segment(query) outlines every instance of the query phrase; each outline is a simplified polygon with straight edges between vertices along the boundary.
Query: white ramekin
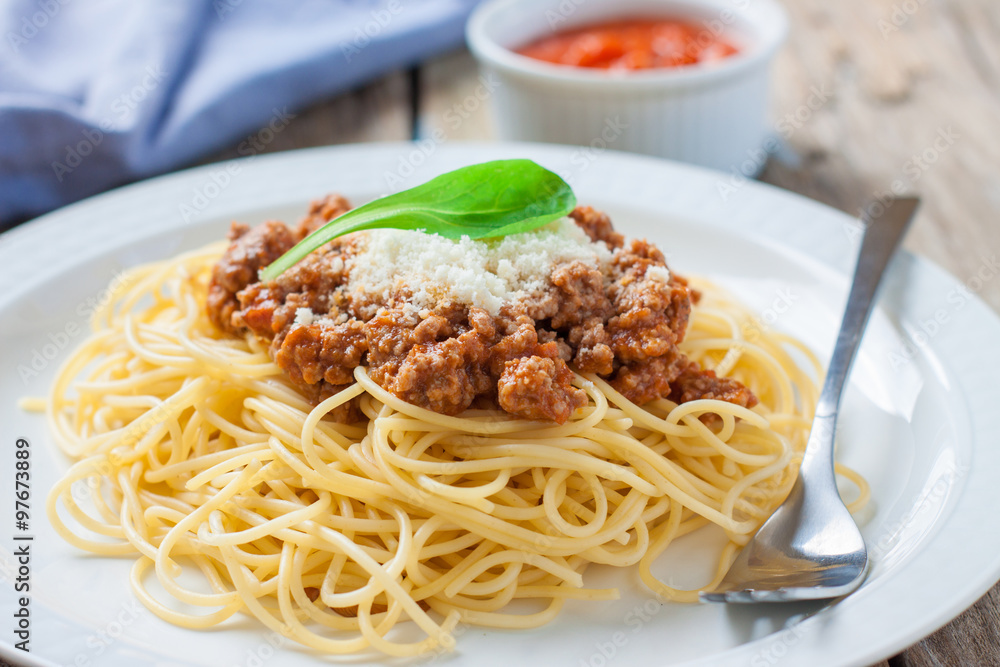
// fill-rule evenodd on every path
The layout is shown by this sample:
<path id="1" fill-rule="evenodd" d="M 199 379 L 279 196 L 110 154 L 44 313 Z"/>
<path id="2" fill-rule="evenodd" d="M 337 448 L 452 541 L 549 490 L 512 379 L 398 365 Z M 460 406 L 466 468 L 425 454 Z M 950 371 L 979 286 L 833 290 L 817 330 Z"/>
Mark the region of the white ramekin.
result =
<path id="1" fill-rule="evenodd" d="M 487 0 L 474 11 L 467 26 L 468 45 L 485 72 L 497 82 L 493 93 L 494 115 L 499 137 L 504 140 L 536 141 L 605 147 L 654 155 L 725 170 L 758 156 L 770 133 L 767 115 L 771 60 L 787 35 L 787 14 L 775 0 Z M 520 55 L 513 51 L 540 37 L 580 25 L 628 17 L 665 17 L 689 20 L 713 34 L 718 31 L 740 48 L 739 53 L 714 63 L 677 68 L 622 72 L 554 65 Z"/>

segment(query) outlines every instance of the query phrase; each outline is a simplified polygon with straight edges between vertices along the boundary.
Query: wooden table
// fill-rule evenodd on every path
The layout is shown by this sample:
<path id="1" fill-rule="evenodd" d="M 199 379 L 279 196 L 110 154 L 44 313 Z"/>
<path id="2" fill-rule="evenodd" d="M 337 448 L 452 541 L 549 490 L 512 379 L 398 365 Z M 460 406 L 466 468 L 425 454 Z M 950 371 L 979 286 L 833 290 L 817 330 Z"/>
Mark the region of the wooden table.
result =
<path id="1" fill-rule="evenodd" d="M 905 247 L 936 262 L 963 281 L 975 275 L 1000 248 L 1000 14 L 994 0 L 959 0 L 932 2 L 925 0 L 788 0 L 792 23 L 791 40 L 777 60 L 772 119 L 795 118 L 785 149 L 769 161 L 760 179 L 856 214 L 864 204 L 888 192 L 896 180 L 925 200 Z M 268 152 L 331 144 L 412 139 L 441 128 L 446 141 L 492 139 L 490 109 L 472 102 L 478 74 L 472 58 L 464 51 L 437 58 L 412 71 L 397 73 L 303 111 L 264 148 Z M 1000 664 L 1000 585 L 954 621 L 880 666 L 969 665 Z M 994 308 L 1000 310 L 1000 280 L 986 280 L 978 294 Z M 238 157 L 235 141 L 232 148 L 210 157 L 207 162 Z M 813 89 L 826 99 L 814 110 L 806 106 Z M 459 105 L 464 113 L 449 113 Z"/>

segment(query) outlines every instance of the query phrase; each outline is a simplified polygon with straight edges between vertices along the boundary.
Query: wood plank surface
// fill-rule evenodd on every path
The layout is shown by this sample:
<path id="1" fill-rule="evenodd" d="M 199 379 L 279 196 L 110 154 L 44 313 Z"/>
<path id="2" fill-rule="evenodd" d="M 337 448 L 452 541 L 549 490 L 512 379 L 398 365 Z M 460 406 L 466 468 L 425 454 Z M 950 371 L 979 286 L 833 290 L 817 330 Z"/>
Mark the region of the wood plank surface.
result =
<path id="1" fill-rule="evenodd" d="M 494 139 L 492 111 L 489 101 L 489 80 L 484 86 L 475 60 L 464 50 L 444 56 L 426 64 L 421 70 L 421 101 L 418 127 L 421 137 L 443 136 L 445 141 L 478 141 Z"/>
<path id="2" fill-rule="evenodd" d="M 1000 251 L 1000 134 L 995 127 L 1000 113 L 1000 9 L 992 0 L 958 0 L 951 2 L 872 0 L 831 3 L 820 0 L 798 0 L 786 4 L 793 20 L 789 43 L 777 60 L 774 105 L 776 120 L 800 112 L 814 89 L 821 89 L 830 96 L 787 140 L 797 163 L 771 162 L 762 179 L 856 214 L 866 202 L 890 192 L 894 182 L 923 197 L 923 208 L 905 246 L 934 261 L 963 281 L 972 279 Z M 992 274 L 977 292 L 995 309 L 1000 309 L 1000 281 Z"/>
<path id="3" fill-rule="evenodd" d="M 306 109 L 297 111 L 291 120 L 272 136 L 265 133 L 266 127 L 232 142 L 229 146 L 206 157 L 198 164 L 204 164 L 238 158 L 245 155 L 246 142 L 264 133 L 254 145 L 255 153 L 262 154 L 311 147 L 340 144 L 382 141 L 405 141 L 411 138 L 412 115 L 410 107 L 411 95 L 411 80 L 406 73 L 396 72 L 357 89 L 320 102 Z"/>

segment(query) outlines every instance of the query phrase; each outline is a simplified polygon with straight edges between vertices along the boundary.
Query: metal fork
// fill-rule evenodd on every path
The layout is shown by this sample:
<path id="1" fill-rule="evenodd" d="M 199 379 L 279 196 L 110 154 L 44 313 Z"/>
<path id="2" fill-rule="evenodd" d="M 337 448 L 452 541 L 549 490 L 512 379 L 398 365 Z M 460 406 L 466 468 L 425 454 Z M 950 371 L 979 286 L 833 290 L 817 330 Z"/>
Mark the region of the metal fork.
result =
<path id="1" fill-rule="evenodd" d="M 899 198 L 891 202 L 876 220 L 865 220 L 865 232 L 843 320 L 820 396 L 798 477 L 788 497 L 743 549 L 716 590 L 700 593 L 700 600 L 715 602 L 773 602 L 826 599 L 847 595 L 859 587 L 867 575 L 869 563 L 865 542 L 856 524 L 840 498 L 836 485 L 833 459 L 836 422 L 843 392 L 884 271 L 906 232 L 919 203 L 918 198 Z"/>

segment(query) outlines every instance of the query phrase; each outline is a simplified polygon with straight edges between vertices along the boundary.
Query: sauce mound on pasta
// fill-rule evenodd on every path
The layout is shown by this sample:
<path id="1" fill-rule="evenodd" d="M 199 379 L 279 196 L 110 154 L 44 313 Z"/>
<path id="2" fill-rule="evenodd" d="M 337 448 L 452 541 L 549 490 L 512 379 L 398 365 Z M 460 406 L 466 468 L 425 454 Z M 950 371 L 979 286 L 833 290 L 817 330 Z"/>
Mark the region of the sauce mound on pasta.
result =
<path id="1" fill-rule="evenodd" d="M 344 198 L 334 195 L 313 204 L 307 216 L 295 228 L 271 221 L 252 229 L 234 222 L 229 235 L 231 243 L 214 268 L 208 296 L 208 314 L 217 327 L 241 337 L 249 332 L 268 345 L 270 355 L 291 380 L 316 402 L 354 384 L 353 369 L 364 365 L 377 384 L 406 402 L 450 416 L 471 407 L 497 407 L 516 417 L 565 423 L 574 410 L 587 404 L 586 393 L 572 385 L 574 371 L 598 374 L 635 404 L 666 397 L 678 404 L 708 397 L 751 408 L 758 400 L 743 384 L 702 368 L 678 350 L 687 328 L 691 305 L 698 297 L 685 280 L 668 270 L 662 251 L 644 240 L 627 240 L 614 230 L 606 214 L 580 206 L 567 218 L 536 231 L 490 241 L 450 240 L 417 232 L 386 230 L 360 232 L 334 240 L 270 283 L 258 281 L 258 273 L 306 235 L 350 208 Z M 356 400 L 340 406 L 333 416 L 344 423 L 360 418 Z"/>

